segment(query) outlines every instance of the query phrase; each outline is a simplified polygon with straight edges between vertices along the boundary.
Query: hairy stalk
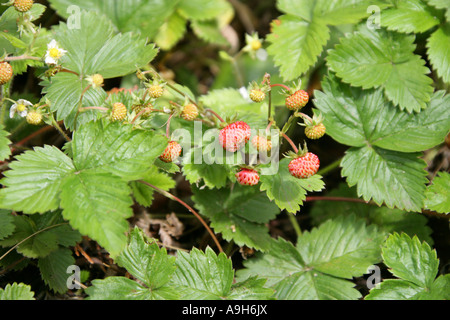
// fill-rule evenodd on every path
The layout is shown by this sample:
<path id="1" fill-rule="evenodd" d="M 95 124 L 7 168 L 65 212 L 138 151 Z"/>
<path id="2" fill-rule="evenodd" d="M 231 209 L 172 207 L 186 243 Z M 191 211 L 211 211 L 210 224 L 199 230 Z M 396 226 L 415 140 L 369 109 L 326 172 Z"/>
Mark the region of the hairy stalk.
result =
<path id="1" fill-rule="evenodd" d="M 224 252 L 218 240 L 213 232 L 208 225 L 195 210 L 183 201 L 177 197 L 168 192 L 157 187 L 147 182 L 142 180 L 138 180 L 138 182 L 142 183 L 152 188 L 161 194 L 167 197 L 172 200 L 176 201 L 182 205 L 186 208 L 192 213 L 193 213 L 206 229 L 207 231 L 211 236 L 213 240 L 218 248 L 220 252 Z"/>
<path id="2" fill-rule="evenodd" d="M 286 141 L 288 141 L 292 148 L 293 148 L 294 152 L 298 154 L 299 151 L 297 147 L 293 142 L 285 133 L 281 131 L 281 134 Z"/>
<path id="3" fill-rule="evenodd" d="M 71 138 L 64 132 L 60 126 L 55 120 L 52 114 L 51 117 L 51 121 L 53 125 L 61 134 L 65 139 L 67 141 L 71 141 Z"/>
<path id="4" fill-rule="evenodd" d="M 302 234 L 302 232 L 299 224 L 297 220 L 295 215 L 290 213 L 287 213 L 287 214 L 292 225 L 296 233 L 297 237 L 300 237 Z"/>
<path id="5" fill-rule="evenodd" d="M 322 176 L 326 175 L 327 174 L 335 169 L 339 167 L 340 163 L 341 163 L 342 157 L 327 166 L 324 168 L 319 170 L 317 173 L 318 174 Z"/>
<path id="6" fill-rule="evenodd" d="M 219 121 L 223 122 L 221 123 L 225 122 L 223 118 L 214 111 L 211 109 L 207 109 L 204 111 L 212 113 L 218 120 L 219 118 Z"/>

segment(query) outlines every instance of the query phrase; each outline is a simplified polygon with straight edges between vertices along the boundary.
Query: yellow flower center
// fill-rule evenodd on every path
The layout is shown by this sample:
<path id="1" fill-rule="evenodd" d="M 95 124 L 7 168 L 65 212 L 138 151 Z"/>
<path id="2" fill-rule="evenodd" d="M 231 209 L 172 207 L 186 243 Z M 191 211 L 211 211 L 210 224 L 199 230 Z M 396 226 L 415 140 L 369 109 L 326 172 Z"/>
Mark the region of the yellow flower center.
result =
<path id="1" fill-rule="evenodd" d="M 254 41 L 251 41 L 250 45 L 252 49 L 252 50 L 256 51 L 260 49 L 262 46 L 262 45 L 261 41 L 257 40 L 252 40 Z"/>
<path id="2" fill-rule="evenodd" d="M 92 77 L 92 81 L 93 85 L 97 87 L 102 85 L 104 81 L 103 77 L 99 74 L 94 74 Z"/>
<path id="3" fill-rule="evenodd" d="M 18 112 L 22 112 L 26 110 L 26 106 L 23 104 L 18 104 L 16 108 L 16 109 Z"/>
<path id="4" fill-rule="evenodd" d="M 60 52 L 58 48 L 53 48 L 49 50 L 49 53 L 50 57 L 55 58 L 59 58 L 60 54 Z"/>

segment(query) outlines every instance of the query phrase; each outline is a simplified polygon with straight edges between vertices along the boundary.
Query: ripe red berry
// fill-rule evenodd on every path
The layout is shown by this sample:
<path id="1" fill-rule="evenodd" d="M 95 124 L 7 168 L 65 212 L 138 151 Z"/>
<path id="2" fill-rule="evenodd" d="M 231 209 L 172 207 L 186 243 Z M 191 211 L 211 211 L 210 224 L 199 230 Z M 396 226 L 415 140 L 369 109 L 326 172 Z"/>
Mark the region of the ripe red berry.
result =
<path id="1" fill-rule="evenodd" d="M 181 146 L 178 142 L 174 141 L 170 141 L 167 146 L 163 153 L 160 157 L 161 160 L 167 163 L 172 162 L 177 159 L 180 155 L 182 150 Z"/>
<path id="2" fill-rule="evenodd" d="M 309 152 L 302 156 L 291 160 L 288 166 L 290 174 L 295 177 L 301 179 L 308 178 L 316 174 L 319 168 L 320 164 L 319 158 L 314 154 Z"/>
<path id="3" fill-rule="evenodd" d="M 249 141 L 251 133 L 250 126 L 246 123 L 242 121 L 238 121 L 228 125 L 221 130 L 219 134 L 219 141 L 223 148 L 230 152 L 234 152 L 240 149 L 245 146 L 245 144 Z"/>
<path id="4" fill-rule="evenodd" d="M 0 85 L 3 85 L 10 81 L 13 75 L 13 70 L 11 66 L 8 62 L 4 61 L 2 62 L 0 62 Z"/>
<path id="5" fill-rule="evenodd" d="M 309 96 L 307 92 L 303 90 L 299 90 L 287 97 L 286 97 L 285 101 L 286 107 L 290 110 L 298 110 L 305 106 L 308 102 L 309 100 Z"/>
<path id="6" fill-rule="evenodd" d="M 260 178 L 258 173 L 256 170 L 252 169 L 243 168 L 235 174 L 236 177 L 239 184 L 243 185 L 252 186 L 258 184 Z"/>

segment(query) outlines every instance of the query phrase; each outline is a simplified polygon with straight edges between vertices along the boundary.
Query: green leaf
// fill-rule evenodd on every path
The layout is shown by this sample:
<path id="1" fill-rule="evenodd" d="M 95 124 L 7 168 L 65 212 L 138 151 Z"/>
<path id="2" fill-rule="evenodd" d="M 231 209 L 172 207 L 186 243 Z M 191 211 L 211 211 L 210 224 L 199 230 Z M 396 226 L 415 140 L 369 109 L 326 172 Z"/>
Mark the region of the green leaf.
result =
<path id="1" fill-rule="evenodd" d="M 402 110 L 406 110 L 410 113 L 414 111 L 418 112 L 422 109 L 426 108 L 433 92 L 432 79 L 427 76 L 429 70 L 420 56 L 414 54 L 415 47 L 414 42 L 416 37 L 382 30 L 373 31 L 364 30 L 353 33 L 342 39 L 340 44 L 336 45 L 335 49 L 330 50 L 327 58 L 328 66 L 345 82 L 364 89 L 382 87 L 388 99 Z"/>
<path id="2" fill-rule="evenodd" d="M 186 26 L 187 22 L 186 19 L 176 12 L 174 12 L 167 20 L 166 22 L 159 27 L 157 35 L 155 37 L 155 43 L 163 50 L 168 50 L 171 48 L 182 38 L 186 31 Z"/>
<path id="3" fill-rule="evenodd" d="M 0 189 L 0 206 L 3 208 L 30 213 L 42 212 L 58 209 L 60 201 L 58 196 L 61 189 L 62 178 L 75 170 L 71 160 L 65 154 L 55 147 L 47 145 L 43 147 L 35 147 L 34 151 L 27 151 L 16 157 L 17 161 L 10 162 L 10 169 L 4 173 L 5 177 L 2 179 L 2 183 L 6 188 Z"/>
<path id="4" fill-rule="evenodd" d="M 391 208 L 395 207 L 409 211 L 420 211 L 423 205 L 424 197 L 425 185 L 427 181 L 425 168 L 427 164 L 421 159 L 419 159 L 420 153 L 403 153 L 381 149 L 376 147 L 371 148 L 367 146 L 359 148 L 351 147 L 346 153 L 341 163 L 342 171 L 342 176 L 347 178 L 347 183 L 351 186 L 357 185 L 358 198 L 362 196 L 364 200 L 368 201 L 372 199 L 376 204 L 380 205 L 384 202 L 387 207 Z"/>
<path id="5" fill-rule="evenodd" d="M 191 26 L 195 34 L 201 39 L 207 42 L 225 46 L 229 45 L 229 43 L 225 37 L 224 37 L 220 31 L 218 21 L 216 20 L 212 20 L 200 21 L 196 20 L 191 22 Z"/>
<path id="6" fill-rule="evenodd" d="M 421 243 L 417 237 L 410 238 L 409 235 L 393 233 L 386 241 L 382 250 L 382 256 L 385 264 L 389 267 L 392 274 L 401 279 L 394 279 L 386 280 L 376 285 L 365 298 L 368 300 L 382 300 L 395 299 L 399 300 L 408 299 L 448 299 L 449 294 L 446 288 L 450 282 L 448 275 L 439 277 L 435 280 L 439 267 L 439 262 L 435 250 L 431 250 L 430 246 L 425 242 Z"/>
<path id="7" fill-rule="evenodd" d="M 429 59 L 433 67 L 436 71 L 438 75 L 442 78 L 445 83 L 450 83 L 450 58 L 448 54 L 450 50 L 450 23 L 446 23 L 438 29 L 428 38 L 427 45 L 428 51 L 427 51 Z M 450 9 L 448 11 L 450 14 Z"/>
<path id="8" fill-rule="evenodd" d="M 330 74 L 322 83 L 323 92 L 315 91 L 315 105 L 324 116 L 324 123 L 327 129 L 327 134 L 340 143 L 356 147 L 361 147 L 368 144 L 386 149 L 407 152 L 413 152 L 427 150 L 443 142 L 450 126 L 450 110 L 446 107 L 450 102 L 450 95 L 445 95 L 445 91 L 439 91 L 433 94 L 427 108 L 421 112 L 409 114 L 392 107 L 391 103 L 386 103 L 381 89 L 373 90 L 362 90 L 340 82 L 334 75 Z"/>
<path id="9" fill-rule="evenodd" d="M 200 190 L 193 186 L 193 200 L 200 213 L 209 218 L 216 233 L 222 233 L 222 237 L 227 240 L 233 240 L 237 245 L 241 246 L 245 245 L 258 250 L 265 250 L 269 244 L 270 238 L 267 228 L 264 224 L 273 219 L 280 212 L 276 205 L 270 202 L 265 195 L 259 191 L 257 187 L 242 187 L 235 184 L 232 192 L 226 188 L 216 190 L 206 189 Z"/>
<path id="10" fill-rule="evenodd" d="M 338 217 L 333 221 L 329 220 L 316 229 L 314 229 L 310 232 L 305 232 L 299 239 L 297 243 L 297 248 L 304 259 L 306 265 L 311 266 L 317 271 L 337 277 L 350 279 L 365 273 L 368 267 L 381 260 L 379 248 L 384 239 L 384 234 L 372 225 L 367 227 L 362 219 L 357 220 L 354 215 L 347 217 Z"/>
<path id="11" fill-rule="evenodd" d="M 86 299 L 90 300 L 150 300 L 154 297 L 151 291 L 146 288 L 135 281 L 124 277 L 108 277 L 104 279 L 94 279 L 91 286 L 84 291 L 89 295 Z"/>
<path id="12" fill-rule="evenodd" d="M 155 134 L 155 131 L 134 130 L 132 125 L 126 125 L 116 122 L 105 124 L 100 121 L 86 123 L 74 133 L 72 144 L 72 150 L 74 157 L 74 165 L 79 170 L 99 167 L 127 180 L 136 180 L 144 177 L 153 162 L 164 150 L 167 145 L 167 140 L 164 136 Z"/>
<path id="13" fill-rule="evenodd" d="M 2 240 L 7 237 L 11 235 L 14 231 L 15 230 L 14 217 L 9 210 L 0 210 L 0 221 L 2 222 L 0 226 L 0 240 Z"/>
<path id="14" fill-rule="evenodd" d="M 359 203 L 347 201 L 323 201 L 315 201 L 310 213 L 313 225 L 319 225 L 328 219 L 332 219 L 338 216 L 343 215 L 347 216 L 353 214 L 360 218 L 365 219 L 368 223 L 377 225 L 378 229 L 387 233 L 399 232 L 404 232 L 411 236 L 417 235 L 420 239 L 433 245 L 433 240 L 431 236 L 432 230 L 427 224 L 428 220 L 425 216 L 416 212 L 406 212 L 402 210 L 383 207 L 371 206 L 364 203 Z M 343 182 L 337 188 L 327 192 L 326 197 L 358 198 L 356 188 L 350 188 Z"/>
<path id="15" fill-rule="evenodd" d="M 50 289 L 57 293 L 65 293 L 67 290 L 67 281 L 68 275 L 66 271 L 68 267 L 75 264 L 75 260 L 72 255 L 72 250 L 65 248 L 61 248 L 52 252 L 45 257 L 39 259 L 38 264 L 42 279 L 48 285 Z"/>
<path id="16" fill-rule="evenodd" d="M 425 208 L 431 210 L 441 213 L 445 213 L 446 214 L 450 213 L 450 174 L 447 172 L 439 172 L 437 176 L 433 179 L 432 184 L 427 187 L 425 194 Z"/>
<path id="17" fill-rule="evenodd" d="M 450 1 L 448 0 L 426 0 L 429 4 L 439 9 L 446 9 L 446 17 L 447 21 L 450 21 Z"/>
<path id="18" fill-rule="evenodd" d="M 147 243 L 141 230 L 136 227 L 131 232 L 128 245 L 118 258 L 117 262 L 135 277 L 146 285 L 150 291 L 156 290 L 166 285 L 170 280 L 172 275 L 175 271 L 177 269 L 175 265 L 175 257 L 168 255 L 165 248 L 160 249 L 156 243 Z"/>
<path id="19" fill-rule="evenodd" d="M 127 240 L 125 234 L 129 226 L 126 219 L 132 216 L 132 209 L 131 211 L 132 200 L 130 196 L 131 191 L 126 181 L 104 170 L 98 169 L 88 169 L 71 174 L 62 181 L 61 203 L 64 218 L 70 221 L 71 225 L 85 235 L 89 236 L 110 252 L 112 256 L 116 256 L 125 248 Z"/>
<path id="20" fill-rule="evenodd" d="M 178 6 L 178 10 L 183 17 L 195 20 L 207 20 L 212 19 L 217 17 L 224 12 L 228 11 L 231 5 L 227 1 L 223 0 L 181 0 Z"/>
<path id="21" fill-rule="evenodd" d="M 13 284 L 8 283 L 5 287 L 4 289 L 0 288 L 0 300 L 35 300 L 33 291 L 31 291 L 31 286 L 21 283 L 17 284 L 19 283 L 14 282 Z"/>
<path id="22" fill-rule="evenodd" d="M 145 40 L 139 38 L 131 33 L 119 34 L 115 34 L 114 26 L 106 16 L 100 15 L 94 11 L 80 12 L 78 16 L 80 19 L 80 27 L 75 28 L 62 22 L 56 30 L 56 39 L 62 48 L 68 51 L 66 55 L 61 58 L 65 68 L 77 72 L 82 78 L 97 73 L 101 74 L 105 79 L 122 76 L 134 72 L 137 68 L 142 67 L 148 63 L 156 56 L 157 52 L 153 45 L 147 45 Z"/>
<path id="23" fill-rule="evenodd" d="M 124 0 L 120 1 L 110 0 L 81 0 L 76 3 L 77 7 L 83 10 L 93 11 L 107 16 L 114 24 L 117 29 L 122 32 L 130 31 L 135 32 L 139 32 L 151 38 L 153 38 L 157 32 L 159 27 L 171 14 L 179 1 L 177 0 L 172 1 L 148 0 Z M 61 16 L 69 19 L 76 19 L 77 16 L 70 18 L 70 15 L 76 15 L 77 11 L 67 9 L 74 3 L 70 0 L 49 0 L 50 4 L 57 12 Z"/>
<path id="24" fill-rule="evenodd" d="M 380 261 L 380 246 L 385 236 L 374 227 L 366 227 L 363 221 L 350 217 L 339 217 L 334 220 L 329 220 L 319 227 L 300 236 L 296 247 L 284 239 L 272 240 L 270 248 L 266 253 L 259 253 L 253 258 L 244 261 L 245 268 L 237 271 L 238 280 L 243 279 L 255 274 L 263 278 L 268 278 L 267 285 L 276 290 L 275 295 L 277 299 L 357 299 L 361 296 L 359 292 L 353 288 L 354 284 L 341 278 L 357 277 L 364 274 L 369 266 Z"/>
<path id="25" fill-rule="evenodd" d="M 274 23 L 272 33 L 267 35 L 267 39 L 271 44 L 267 47 L 267 51 L 273 58 L 276 66 L 280 67 L 280 73 L 286 81 L 292 80 L 300 76 L 309 70 L 317 61 L 325 45 L 330 38 L 329 29 L 325 23 L 319 19 L 315 19 L 308 21 L 288 14 L 279 18 L 280 23 Z"/>
<path id="26" fill-rule="evenodd" d="M 439 21 L 435 16 L 433 12 L 431 12 L 429 7 L 421 0 L 401 0 L 394 2 L 394 6 L 390 8 L 381 11 L 380 22 L 382 27 L 387 27 L 387 29 L 407 33 L 423 33 L 439 23 Z"/>
<path id="27" fill-rule="evenodd" d="M 271 200 L 275 201 L 276 205 L 282 210 L 286 210 L 291 213 L 295 213 L 299 211 L 301 206 L 306 198 L 307 192 L 320 191 L 325 187 L 320 175 L 315 175 L 306 179 L 299 179 L 292 176 L 288 169 L 289 159 L 285 158 L 279 162 L 279 169 L 277 173 L 272 175 L 262 175 L 260 179 L 261 183 L 261 191 L 266 191 L 267 197 Z"/>
<path id="28" fill-rule="evenodd" d="M 216 255 L 212 249 L 209 247 L 203 252 L 193 247 L 189 254 L 181 251 L 178 252 L 176 263 L 177 268 L 174 274 L 171 284 L 180 288 L 182 295 L 186 299 L 198 299 L 205 300 L 220 299 L 226 296 L 230 291 L 234 277 L 234 273 L 231 260 L 223 253 Z"/>
<path id="29" fill-rule="evenodd" d="M 231 288 L 231 290 L 227 297 L 228 300 L 266 300 L 271 299 L 274 293 L 274 290 L 269 288 L 265 288 L 266 279 L 262 279 L 255 277 L 251 277 L 241 282 L 234 283 Z"/>
<path id="30" fill-rule="evenodd" d="M 2 125 L 0 125 L 0 161 L 4 161 L 6 159 L 11 155 L 11 151 L 9 147 L 9 144 L 11 144 L 11 141 L 6 137 L 10 134 L 7 131 L 3 130 L 4 126 Z"/>
<path id="31" fill-rule="evenodd" d="M 175 182 L 170 176 L 163 172 L 159 172 L 157 166 L 152 166 L 148 172 L 143 180 L 163 190 L 167 191 L 175 187 Z M 150 207 L 152 203 L 154 189 L 138 181 L 131 181 L 130 184 L 133 193 L 133 197 L 143 206 Z"/>
<path id="32" fill-rule="evenodd" d="M 43 84 L 43 92 L 46 98 L 51 101 L 51 111 L 56 111 L 56 120 L 64 120 L 65 126 L 72 130 L 75 126 L 75 119 L 79 107 L 97 106 L 102 105 L 106 98 L 106 93 L 102 88 L 94 89 L 90 88 L 84 93 L 81 105 L 79 104 L 84 90 L 88 85 L 88 81 L 80 81 L 76 75 L 69 73 L 57 73 L 52 79 L 51 83 L 44 81 Z M 76 125 L 79 126 L 84 123 L 88 122 L 97 118 L 100 113 L 96 110 L 87 110 L 79 113 Z"/>

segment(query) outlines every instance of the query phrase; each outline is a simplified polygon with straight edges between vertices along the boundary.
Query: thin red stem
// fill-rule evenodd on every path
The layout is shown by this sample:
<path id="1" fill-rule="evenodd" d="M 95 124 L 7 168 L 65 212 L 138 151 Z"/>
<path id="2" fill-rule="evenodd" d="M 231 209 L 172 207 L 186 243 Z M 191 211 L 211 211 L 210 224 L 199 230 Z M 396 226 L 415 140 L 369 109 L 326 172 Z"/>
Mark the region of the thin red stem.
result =
<path id="1" fill-rule="evenodd" d="M 221 117 L 214 111 L 210 109 L 206 109 L 207 112 L 211 112 L 213 115 L 217 117 L 218 120 L 219 118 L 219 121 L 224 122 L 225 122 L 222 117 Z"/>
<path id="2" fill-rule="evenodd" d="M 218 240 L 213 232 L 208 225 L 196 211 L 182 200 L 168 192 L 157 187 L 147 182 L 142 180 L 138 180 L 138 182 L 142 183 L 152 188 L 158 192 L 172 200 L 176 201 L 182 205 L 186 208 L 193 214 L 196 216 L 196 217 L 202 224 L 206 229 L 211 236 L 214 241 L 220 252 L 224 252 Z"/>
<path id="3" fill-rule="evenodd" d="M 281 131 L 281 133 L 284 139 L 288 141 L 292 147 L 295 153 L 298 153 L 299 151 L 297 147 L 293 142 L 285 133 Z"/>
<path id="4" fill-rule="evenodd" d="M 287 86 L 283 84 L 273 84 L 269 85 L 272 87 L 276 87 L 277 86 L 282 87 L 289 91 L 290 91 L 290 88 Z"/>

